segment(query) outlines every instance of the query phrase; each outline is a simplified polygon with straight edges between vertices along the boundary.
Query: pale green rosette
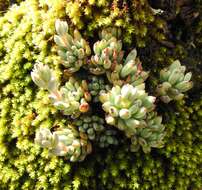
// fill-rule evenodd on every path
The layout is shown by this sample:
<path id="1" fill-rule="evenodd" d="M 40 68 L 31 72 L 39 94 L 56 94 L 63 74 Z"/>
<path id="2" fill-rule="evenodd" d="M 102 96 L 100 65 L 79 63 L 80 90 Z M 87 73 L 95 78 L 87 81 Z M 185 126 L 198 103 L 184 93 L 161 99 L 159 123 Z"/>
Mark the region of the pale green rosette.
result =
<path id="1" fill-rule="evenodd" d="M 64 156 L 68 158 L 69 160 L 73 162 L 78 161 L 83 161 L 88 154 L 91 153 L 92 149 L 91 143 L 89 141 L 87 137 L 84 133 L 78 132 L 73 126 L 69 126 L 66 128 L 60 128 L 59 130 L 52 133 L 51 132 L 50 130 L 45 128 L 41 128 L 37 131 L 35 139 L 35 143 L 36 143 L 43 148 L 48 148 L 50 155 L 60 156 Z"/>
<path id="2" fill-rule="evenodd" d="M 168 103 L 172 100 L 181 100 L 184 96 L 184 92 L 188 91 L 189 90 L 193 87 L 193 83 L 194 82 L 190 81 L 193 73 L 189 72 L 185 74 L 186 68 L 185 66 L 181 66 L 181 63 L 177 60 L 176 60 L 167 68 L 164 69 L 160 71 L 160 78 L 161 84 L 158 85 L 156 90 L 157 94 L 163 102 Z"/>
<path id="3" fill-rule="evenodd" d="M 68 26 L 67 22 L 56 20 L 55 26 L 57 34 L 57 35 L 54 36 L 54 40 L 58 47 L 58 53 L 61 58 L 63 66 L 64 65 L 67 69 L 67 73 L 71 74 L 79 70 L 81 66 L 83 66 L 87 61 L 87 57 L 91 54 L 91 50 L 86 40 L 82 38 L 82 37 L 78 30 L 74 30 L 74 32 L 73 36 L 69 33 Z"/>
<path id="4" fill-rule="evenodd" d="M 148 95 L 145 91 L 145 86 L 144 84 L 134 87 L 131 85 L 127 84 L 123 86 L 122 87 L 118 86 L 113 87 L 108 93 L 102 93 L 100 97 L 100 101 L 103 103 L 102 106 L 103 109 L 106 113 L 106 122 L 110 125 L 112 125 L 125 132 L 126 136 L 130 137 L 136 133 L 137 128 L 145 126 L 146 124 L 145 120 L 147 113 L 154 109 L 154 102 L 156 98 L 152 96 L 148 96 Z"/>
<path id="5" fill-rule="evenodd" d="M 136 132 L 131 138 L 131 151 L 134 152 L 138 151 L 140 148 L 141 146 L 145 153 L 149 153 L 151 150 L 151 148 L 162 148 L 164 144 L 163 140 L 165 135 L 165 130 L 164 132 L 165 127 L 162 123 L 162 118 L 161 116 L 157 116 L 157 113 L 153 112 L 150 112 L 146 120 L 146 126 L 141 128 L 137 128 Z"/>

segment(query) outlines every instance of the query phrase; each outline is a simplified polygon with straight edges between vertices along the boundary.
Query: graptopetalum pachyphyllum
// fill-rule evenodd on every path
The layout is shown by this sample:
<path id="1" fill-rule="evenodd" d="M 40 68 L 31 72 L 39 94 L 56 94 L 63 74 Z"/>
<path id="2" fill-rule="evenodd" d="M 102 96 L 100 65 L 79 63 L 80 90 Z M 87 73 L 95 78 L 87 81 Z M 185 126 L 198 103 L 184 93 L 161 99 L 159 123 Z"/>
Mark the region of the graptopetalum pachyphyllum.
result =
<path id="1" fill-rule="evenodd" d="M 66 127 L 61 127 L 52 133 L 48 128 L 40 128 L 36 133 L 35 142 L 44 148 L 48 148 L 50 153 L 59 156 L 65 156 L 72 161 L 81 161 L 85 159 L 86 155 L 90 153 L 94 144 L 98 144 L 101 147 L 107 147 L 110 145 L 116 145 L 120 142 L 116 132 L 119 130 L 132 142 L 130 148 L 132 152 L 138 151 L 141 146 L 145 153 L 150 152 L 152 147 L 157 148 L 163 147 L 163 139 L 165 135 L 164 125 L 162 123 L 162 117 L 157 115 L 155 102 L 157 97 L 165 103 L 168 103 L 173 100 L 179 100 L 183 98 L 185 92 L 192 87 L 191 76 L 190 72 L 185 74 L 186 67 L 181 65 L 178 60 L 174 61 L 169 67 L 160 71 L 160 76 L 159 83 L 156 87 L 156 97 L 148 94 L 145 89 L 145 81 L 149 76 L 149 72 L 144 71 L 141 62 L 137 56 L 137 52 L 135 48 L 125 57 L 120 37 L 121 33 L 120 28 L 111 28 L 103 29 L 100 33 L 100 40 L 94 43 L 92 50 L 89 44 L 81 35 L 78 30 L 74 30 L 72 35 L 69 31 L 68 24 L 63 21 L 57 20 L 55 25 L 57 33 L 54 38 L 63 67 L 64 66 L 66 75 L 68 75 L 68 79 L 62 87 L 60 82 L 55 75 L 53 70 L 41 63 L 36 63 L 31 74 L 33 82 L 41 88 L 48 91 L 50 100 L 54 107 L 69 118 L 69 125 Z M 104 112 L 93 113 L 93 107 L 99 105 Z"/>

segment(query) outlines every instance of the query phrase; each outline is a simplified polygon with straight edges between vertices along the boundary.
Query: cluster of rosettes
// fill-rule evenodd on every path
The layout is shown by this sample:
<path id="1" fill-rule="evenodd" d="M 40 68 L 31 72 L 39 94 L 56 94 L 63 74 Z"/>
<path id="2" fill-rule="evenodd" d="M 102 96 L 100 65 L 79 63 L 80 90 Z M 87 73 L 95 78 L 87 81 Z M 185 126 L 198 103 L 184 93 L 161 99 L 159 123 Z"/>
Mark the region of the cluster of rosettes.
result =
<path id="1" fill-rule="evenodd" d="M 152 147 L 160 149 L 163 145 L 163 139 L 165 135 L 164 126 L 162 123 L 162 119 L 155 111 L 155 104 L 156 97 L 149 95 L 145 89 L 145 80 L 149 77 L 149 72 L 144 71 L 140 61 L 137 57 L 137 52 L 135 48 L 125 57 L 122 49 L 121 32 L 119 28 L 109 28 L 102 30 L 99 34 L 100 40 L 95 43 L 92 51 L 87 41 L 83 39 L 80 33 L 75 29 L 72 35 L 69 31 L 67 23 L 62 21 L 56 20 L 56 30 L 57 34 L 54 38 L 58 48 L 58 53 L 61 58 L 61 62 L 68 74 L 68 79 L 61 88 L 59 82 L 52 69 L 41 63 L 36 64 L 31 74 L 33 81 L 40 87 L 49 91 L 49 97 L 53 106 L 63 114 L 67 116 L 68 124 L 66 128 L 61 128 L 57 131 L 51 133 L 49 129 L 41 128 L 36 134 L 36 143 L 45 148 L 49 149 L 50 153 L 59 156 L 67 156 L 72 161 L 81 161 L 90 153 L 93 143 L 101 147 L 107 147 L 111 145 L 116 145 L 120 142 L 118 139 L 118 130 L 122 132 L 125 137 L 131 139 L 131 151 L 138 151 L 141 146 L 145 153 L 150 152 Z M 172 100 L 178 100 L 184 97 L 182 93 L 190 89 L 192 85 L 190 81 L 191 77 L 191 73 L 187 73 L 184 77 L 185 67 L 180 65 L 180 61 L 176 61 L 167 69 L 160 71 L 160 80 L 162 83 L 157 86 L 157 93 L 161 100 L 167 103 Z"/>

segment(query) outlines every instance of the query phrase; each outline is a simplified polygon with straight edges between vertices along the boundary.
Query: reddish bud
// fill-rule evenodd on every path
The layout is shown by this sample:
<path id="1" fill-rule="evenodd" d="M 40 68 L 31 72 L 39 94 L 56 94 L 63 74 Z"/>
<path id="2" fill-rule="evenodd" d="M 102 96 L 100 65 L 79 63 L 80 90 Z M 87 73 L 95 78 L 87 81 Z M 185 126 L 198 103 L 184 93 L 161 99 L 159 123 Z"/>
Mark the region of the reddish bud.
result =
<path id="1" fill-rule="evenodd" d="M 89 104 L 88 103 L 84 103 L 80 105 L 79 108 L 80 112 L 84 113 L 88 111 L 89 109 Z"/>

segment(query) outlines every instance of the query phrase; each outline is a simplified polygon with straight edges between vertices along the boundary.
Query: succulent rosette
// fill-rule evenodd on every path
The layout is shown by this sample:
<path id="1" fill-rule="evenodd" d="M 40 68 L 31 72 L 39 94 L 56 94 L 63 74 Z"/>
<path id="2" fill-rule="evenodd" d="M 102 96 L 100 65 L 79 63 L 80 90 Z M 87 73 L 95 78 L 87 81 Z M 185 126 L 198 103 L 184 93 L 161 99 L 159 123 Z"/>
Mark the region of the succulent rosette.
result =
<path id="1" fill-rule="evenodd" d="M 122 42 L 116 38 L 114 37 L 109 38 L 111 39 L 103 39 L 99 41 L 96 42 L 93 47 L 94 54 L 88 64 L 89 70 L 92 74 L 99 75 L 103 74 L 107 71 L 110 70 L 108 71 L 114 70 L 114 69 L 117 64 L 121 64 L 123 57 L 124 53 L 122 50 Z"/>
<path id="2" fill-rule="evenodd" d="M 36 63 L 38 64 L 35 64 L 33 69 L 31 73 L 32 80 L 33 80 L 35 84 L 41 88 L 42 88 L 49 91 L 50 92 L 56 92 L 58 90 L 59 84 L 59 83 L 55 75 L 53 70 L 48 67 L 50 66 L 40 63 Z"/>
<path id="3" fill-rule="evenodd" d="M 78 30 L 74 30 L 74 32 L 73 36 L 69 33 L 68 26 L 66 22 L 58 20 L 56 20 L 55 26 L 57 34 L 57 35 L 54 36 L 54 40 L 57 45 L 58 49 L 58 53 L 62 60 L 62 64 L 67 68 L 67 73 L 71 74 L 79 70 L 81 66 L 82 66 L 86 63 L 87 59 L 87 57 L 91 54 L 91 50 L 86 40 L 84 40 Z"/>
<path id="4" fill-rule="evenodd" d="M 49 129 L 44 128 L 40 128 L 39 131 L 37 131 L 35 139 L 35 142 L 39 145 L 44 148 L 48 148 L 50 154 L 52 155 L 61 156 L 65 156 L 72 161 L 83 161 L 86 156 L 90 153 L 91 153 L 92 149 L 91 143 L 89 142 L 87 137 L 84 133 L 78 132 L 73 126 L 69 126 L 66 128 L 61 128 L 57 131 L 51 133 Z"/>
<path id="5" fill-rule="evenodd" d="M 90 93 L 92 97 L 94 102 L 99 102 L 99 96 L 101 92 L 110 90 L 112 85 L 111 84 L 107 84 L 105 80 L 102 77 L 98 76 L 94 76 L 90 75 L 88 78 L 88 87 L 89 93 Z"/>
<path id="6" fill-rule="evenodd" d="M 88 139 L 93 140 L 95 140 L 101 132 L 105 130 L 105 125 L 104 127 L 105 122 L 104 119 L 99 117 L 100 116 L 95 115 L 87 116 L 83 115 L 74 121 L 73 124 L 77 127 L 79 131 L 85 133 L 88 137 Z"/>
<path id="7" fill-rule="evenodd" d="M 181 100 L 184 96 L 184 94 L 183 93 L 191 89 L 193 85 L 194 84 L 190 81 L 193 73 L 189 72 L 185 74 L 186 68 L 186 67 L 181 65 L 181 63 L 177 60 L 176 60 L 167 68 L 164 69 L 160 71 L 160 78 L 161 84 L 158 85 L 156 90 L 157 94 L 163 102 L 168 103 L 172 100 Z"/>
<path id="8" fill-rule="evenodd" d="M 89 106 L 88 101 L 92 100 L 91 99 L 91 96 L 86 87 L 86 81 L 82 81 L 80 82 L 75 79 L 71 77 L 70 77 L 63 87 L 62 86 L 58 92 L 58 94 L 52 93 L 49 96 L 53 104 L 57 109 L 62 111 L 65 115 L 70 115 L 74 118 L 79 116 L 82 113 L 84 113 L 88 111 L 89 110 Z"/>
<path id="9" fill-rule="evenodd" d="M 118 85 L 121 86 L 124 84 L 130 84 L 134 86 L 136 86 L 143 83 L 148 77 L 149 73 L 143 70 L 142 65 L 140 61 L 137 57 L 137 53 L 136 49 L 133 49 L 128 55 L 125 60 L 124 63 L 125 64 L 117 64 L 114 69 L 113 71 L 109 71 L 106 73 L 107 75 L 108 80 L 114 85 Z"/>
<path id="10" fill-rule="evenodd" d="M 147 116 L 146 123 L 147 123 L 145 127 L 139 128 L 137 128 L 136 132 L 131 138 L 131 151 L 134 152 L 138 151 L 140 148 L 141 146 L 145 153 L 147 153 L 151 151 L 151 148 L 162 148 L 163 146 L 163 139 L 165 135 L 165 130 L 164 132 L 165 127 L 162 123 L 162 118 L 161 116 L 157 116 L 157 114 L 158 113 L 152 112 Z"/>
<path id="11" fill-rule="evenodd" d="M 99 147 L 104 148 L 106 148 L 110 146 L 111 145 L 118 145 L 119 143 L 119 141 L 117 137 L 117 131 L 116 131 L 113 129 L 105 129 L 99 136 L 97 139 L 97 143 Z"/>
<path id="12" fill-rule="evenodd" d="M 102 148 L 107 147 L 111 145 L 116 145 L 118 144 L 117 133 L 118 132 L 113 129 L 112 129 L 108 126 L 106 124 L 104 119 L 96 115 L 82 115 L 74 121 L 73 120 L 73 124 L 76 128 L 77 126 L 78 131 L 86 134 L 89 140 L 93 142 Z"/>
<path id="13" fill-rule="evenodd" d="M 122 87 L 118 86 L 113 87 L 112 90 L 107 93 L 102 93 L 100 97 L 100 101 L 103 103 L 102 106 L 103 109 L 106 113 L 106 122 L 110 125 L 112 125 L 125 132 L 125 133 L 127 137 L 131 137 L 135 132 L 136 134 L 136 128 L 141 127 L 146 125 L 145 119 L 148 112 L 149 112 L 154 109 L 154 107 L 155 97 L 151 96 L 147 96 L 149 95 L 145 92 L 145 86 L 144 84 L 134 87 L 131 85 L 127 84 L 123 86 Z"/>
<path id="14" fill-rule="evenodd" d="M 88 88 L 85 80 L 81 81 L 82 82 L 78 81 L 72 77 L 71 76 L 67 82 L 66 82 L 64 86 L 59 89 L 58 90 L 59 85 L 54 74 L 53 70 L 52 70 L 46 65 L 39 63 L 40 64 L 36 64 L 31 74 L 33 81 L 40 87 L 49 91 L 49 99 L 50 97 L 52 103 L 57 109 L 61 111 L 66 115 L 70 115 L 73 117 L 78 117 L 81 113 L 85 113 L 89 110 L 89 106 L 88 102 L 91 100 L 91 96 L 89 92 L 88 93 Z"/>

